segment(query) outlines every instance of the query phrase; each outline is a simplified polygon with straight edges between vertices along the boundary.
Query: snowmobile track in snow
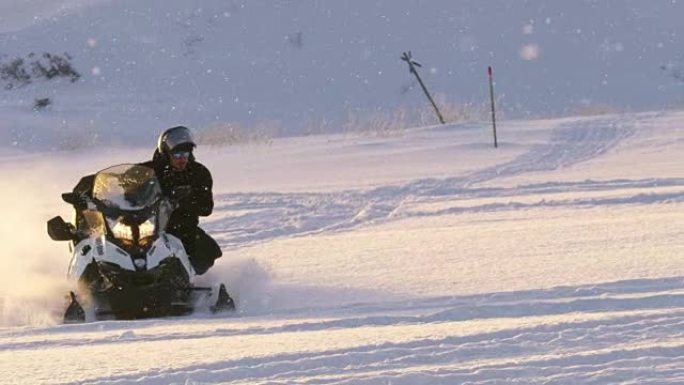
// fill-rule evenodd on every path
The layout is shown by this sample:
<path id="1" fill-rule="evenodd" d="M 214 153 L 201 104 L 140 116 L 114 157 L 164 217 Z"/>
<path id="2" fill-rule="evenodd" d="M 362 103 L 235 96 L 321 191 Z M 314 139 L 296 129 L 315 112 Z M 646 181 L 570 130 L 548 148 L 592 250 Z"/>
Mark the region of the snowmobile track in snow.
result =
<path id="1" fill-rule="evenodd" d="M 681 291 L 682 277 L 632 280 L 601 284 L 459 297 L 428 298 L 423 301 L 354 305 L 344 309 L 321 309 L 317 318 L 301 319 L 295 310 L 270 315 L 284 322 L 281 326 L 243 326 L 248 319 L 216 323 L 214 328 L 182 331 L 169 326 L 169 321 L 140 321 L 67 326 L 42 335 L 39 330 L 8 329 L 0 333 L 0 350 L 13 352 L 15 357 L 30 355 L 58 361 L 71 359 L 65 352 L 72 348 L 93 348 L 93 363 L 106 358 L 108 350 L 126 345 L 146 349 L 189 347 L 207 353 L 204 362 L 170 367 L 151 362 L 153 369 L 124 374 L 113 372 L 103 377 L 62 373 L 61 384 L 111 384 L 140 382 L 152 384 L 219 382 L 229 384 L 264 383 L 352 384 L 379 383 L 407 384 L 420 383 L 460 383 L 483 384 L 500 383 L 513 376 L 530 384 L 605 383 L 624 381 L 626 376 L 639 383 L 653 383 L 683 375 L 677 368 L 684 345 L 684 295 Z M 316 342 L 317 347 L 298 352 L 286 351 L 233 359 L 211 353 L 214 346 L 266 343 L 271 334 L 289 335 L 304 344 Z M 320 333 L 368 335 L 386 332 L 390 337 L 396 327 L 409 336 L 376 343 L 370 337 L 365 344 L 351 346 L 320 346 Z M 54 378 L 55 373 L 32 373 L 37 378 Z M 164 358 L 150 355 L 152 362 Z M 184 324 L 191 329 L 192 322 Z"/>
<path id="2" fill-rule="evenodd" d="M 660 179 L 592 181 L 553 183 L 542 185 L 518 186 L 514 188 L 491 188 L 477 187 L 481 183 L 532 172 L 551 171 L 568 167 L 601 156 L 635 134 L 640 124 L 654 117 L 648 114 L 618 118 L 610 117 L 578 120 L 559 124 L 553 128 L 548 141 L 533 146 L 526 152 L 510 161 L 462 176 L 440 179 L 421 179 L 405 184 L 384 186 L 366 191 L 345 191 L 325 193 L 248 193 L 226 194 L 218 196 L 215 211 L 220 219 L 209 220 L 205 226 L 219 241 L 224 248 L 236 248 L 277 238 L 349 230 L 360 226 L 415 216 L 436 215 L 448 213 L 455 214 L 467 212 L 520 209 L 544 206 L 610 205 L 636 203 L 654 203 L 684 200 L 684 192 L 638 192 L 632 196 L 613 198 L 607 197 L 540 201 L 536 203 L 498 203 L 462 208 L 458 207 L 432 213 L 416 210 L 408 210 L 403 206 L 423 202 L 467 198 L 502 197 L 517 195 L 575 191 L 605 191 L 616 188 L 642 188 L 646 191 L 654 186 L 684 186 L 684 178 Z"/>

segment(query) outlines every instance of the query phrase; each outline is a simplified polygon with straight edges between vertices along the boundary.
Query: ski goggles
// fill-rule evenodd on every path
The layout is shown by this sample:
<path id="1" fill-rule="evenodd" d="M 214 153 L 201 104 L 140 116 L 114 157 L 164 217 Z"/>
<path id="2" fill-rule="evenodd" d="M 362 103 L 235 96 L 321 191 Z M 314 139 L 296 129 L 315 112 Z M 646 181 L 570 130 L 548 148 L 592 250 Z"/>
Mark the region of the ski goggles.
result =
<path id="1" fill-rule="evenodd" d="M 191 152 L 189 151 L 180 151 L 176 152 L 172 152 L 171 154 L 171 157 L 176 160 L 184 159 L 188 159 L 190 156 Z"/>

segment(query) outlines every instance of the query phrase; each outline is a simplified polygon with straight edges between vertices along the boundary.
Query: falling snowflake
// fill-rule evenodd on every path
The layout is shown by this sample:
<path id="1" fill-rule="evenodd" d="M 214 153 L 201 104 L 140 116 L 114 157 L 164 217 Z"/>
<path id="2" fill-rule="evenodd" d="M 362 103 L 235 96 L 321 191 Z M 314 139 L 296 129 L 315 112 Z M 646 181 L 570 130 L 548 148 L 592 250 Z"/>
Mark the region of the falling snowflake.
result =
<path id="1" fill-rule="evenodd" d="M 522 46 L 519 52 L 520 56 L 523 60 L 530 61 L 538 59 L 540 52 L 539 46 L 536 44 L 529 44 Z"/>

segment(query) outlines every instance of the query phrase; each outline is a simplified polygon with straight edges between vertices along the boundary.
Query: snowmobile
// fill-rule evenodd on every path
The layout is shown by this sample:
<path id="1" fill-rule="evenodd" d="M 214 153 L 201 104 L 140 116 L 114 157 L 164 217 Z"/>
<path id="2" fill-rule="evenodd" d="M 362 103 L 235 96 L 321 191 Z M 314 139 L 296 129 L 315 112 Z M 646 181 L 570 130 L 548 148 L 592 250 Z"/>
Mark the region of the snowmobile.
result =
<path id="1" fill-rule="evenodd" d="M 63 318 L 65 324 L 105 319 L 135 319 L 189 314 L 203 306 L 214 312 L 235 310 L 235 305 L 223 284 L 212 287 L 201 287 L 193 284 L 196 274 L 181 241 L 164 230 L 174 207 L 174 202 L 162 195 L 161 188 L 153 169 L 139 165 L 121 164 L 100 171 L 93 176 L 84 177 L 79 184 L 89 177 L 87 191 L 78 191 L 78 186 L 71 192 L 62 194 L 62 199 L 75 207 L 75 223 L 66 223 L 60 215 L 47 221 L 48 233 L 53 240 L 70 242 L 71 259 L 66 277 L 76 286 L 69 294 Z"/>

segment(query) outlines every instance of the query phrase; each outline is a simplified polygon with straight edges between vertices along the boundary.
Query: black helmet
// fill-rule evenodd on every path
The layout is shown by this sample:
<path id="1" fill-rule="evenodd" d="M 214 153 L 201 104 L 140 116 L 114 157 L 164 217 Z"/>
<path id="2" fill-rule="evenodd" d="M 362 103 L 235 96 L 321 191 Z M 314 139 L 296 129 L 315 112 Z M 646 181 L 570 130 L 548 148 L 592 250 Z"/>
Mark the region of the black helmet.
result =
<path id="1" fill-rule="evenodd" d="M 182 126 L 177 126 L 167 130 L 159 136 L 157 147 L 158 153 L 168 153 L 175 149 L 180 149 L 191 150 L 196 146 L 189 128 Z"/>

